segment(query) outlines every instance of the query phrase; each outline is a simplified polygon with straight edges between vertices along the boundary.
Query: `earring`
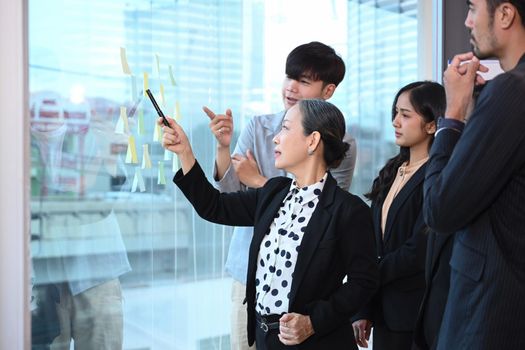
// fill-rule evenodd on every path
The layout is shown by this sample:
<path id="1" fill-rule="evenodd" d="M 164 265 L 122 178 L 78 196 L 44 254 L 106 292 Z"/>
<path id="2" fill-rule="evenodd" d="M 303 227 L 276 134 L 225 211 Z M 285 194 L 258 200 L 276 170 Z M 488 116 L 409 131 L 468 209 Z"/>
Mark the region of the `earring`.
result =
<path id="1" fill-rule="evenodd" d="M 314 151 L 310 149 L 308 149 L 307 153 L 309 156 L 313 155 Z"/>

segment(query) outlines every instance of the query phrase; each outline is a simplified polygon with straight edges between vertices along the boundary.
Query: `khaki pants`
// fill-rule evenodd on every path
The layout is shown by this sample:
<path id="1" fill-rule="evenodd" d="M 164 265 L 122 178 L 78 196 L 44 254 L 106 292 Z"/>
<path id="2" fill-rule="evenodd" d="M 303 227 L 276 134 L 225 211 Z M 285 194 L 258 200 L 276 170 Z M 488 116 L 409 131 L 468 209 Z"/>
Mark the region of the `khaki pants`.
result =
<path id="1" fill-rule="evenodd" d="M 61 329 L 60 335 L 56 337 L 50 347 L 51 350 L 69 350 L 71 341 L 73 338 L 75 350 L 121 350 L 123 339 L 123 327 L 122 294 L 119 279 L 114 279 L 85 291 L 72 297 L 67 283 L 59 284 L 60 302 L 57 307 L 57 311 Z"/>
<path id="2" fill-rule="evenodd" d="M 232 350 L 256 350 L 255 345 L 251 346 L 248 346 L 247 333 L 247 308 L 246 304 L 243 304 L 246 294 L 246 286 L 234 279 L 232 286 L 231 301 L 231 330 L 230 341 Z"/>

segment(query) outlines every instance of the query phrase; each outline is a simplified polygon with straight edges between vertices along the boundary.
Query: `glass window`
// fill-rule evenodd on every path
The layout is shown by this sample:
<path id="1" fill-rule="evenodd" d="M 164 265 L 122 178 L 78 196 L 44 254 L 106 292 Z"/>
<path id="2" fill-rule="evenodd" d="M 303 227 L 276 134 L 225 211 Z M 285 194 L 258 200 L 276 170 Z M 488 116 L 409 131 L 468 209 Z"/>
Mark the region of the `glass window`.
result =
<path id="1" fill-rule="evenodd" d="M 216 145 L 201 105 L 219 112 L 232 108 L 237 135 L 252 115 L 279 111 L 283 108 L 280 94 L 286 56 L 296 45 L 316 40 L 332 45 L 347 63 L 347 74 L 331 101 L 345 113 L 348 129 L 358 141 L 358 162 L 351 190 L 360 195 L 368 190 L 381 165 L 395 152 L 389 112 L 394 94 L 401 85 L 417 78 L 417 1 L 329 1 L 301 0 L 279 1 L 246 0 L 210 1 L 51 0 L 29 2 L 29 72 L 31 127 L 31 224 L 33 345 L 47 344 L 62 331 L 56 342 L 68 343 L 74 333 L 76 343 L 93 341 L 93 332 L 105 332 L 111 345 L 122 344 L 124 349 L 229 349 L 231 279 L 223 270 L 232 231 L 229 227 L 210 224 L 199 218 L 170 180 L 178 167 L 177 158 L 165 153 L 159 143 L 155 111 L 143 91 L 151 89 L 165 113 L 176 118 L 188 131 L 198 159 L 211 180 Z M 62 307 L 54 308 L 59 299 Z"/>
<path id="2" fill-rule="evenodd" d="M 345 112 L 348 126 L 358 140 L 358 155 L 352 190 L 359 195 L 369 191 L 372 181 L 388 159 L 396 153 L 397 147 L 394 142 L 394 136 L 391 119 L 391 109 L 394 96 L 400 88 L 410 82 L 417 80 L 417 0 L 388 0 L 380 1 L 363 0 L 348 2 L 348 53 L 347 60 L 349 68 L 345 78 L 347 86 L 347 104 L 348 108 Z"/>

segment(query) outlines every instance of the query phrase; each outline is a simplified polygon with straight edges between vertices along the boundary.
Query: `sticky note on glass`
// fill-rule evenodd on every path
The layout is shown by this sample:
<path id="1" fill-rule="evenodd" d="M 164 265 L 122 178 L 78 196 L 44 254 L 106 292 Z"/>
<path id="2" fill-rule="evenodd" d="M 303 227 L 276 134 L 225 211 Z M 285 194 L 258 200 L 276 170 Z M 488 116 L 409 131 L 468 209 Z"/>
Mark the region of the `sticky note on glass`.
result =
<path id="1" fill-rule="evenodd" d="M 153 141 L 156 142 L 161 142 L 162 132 L 160 126 L 155 122 L 154 130 Z"/>
<path id="2" fill-rule="evenodd" d="M 145 72 L 143 74 L 143 92 L 144 96 L 147 96 L 146 90 L 150 89 L 149 88 L 148 74 L 149 73 Z"/>
<path id="3" fill-rule="evenodd" d="M 170 64 L 169 67 L 169 75 L 170 81 L 172 86 L 176 86 L 176 82 L 174 78 L 172 66 Z"/>
<path id="4" fill-rule="evenodd" d="M 166 183 L 165 173 L 164 168 L 164 164 L 162 161 L 158 161 L 158 177 L 157 184 L 160 184 L 165 185 Z"/>
<path id="5" fill-rule="evenodd" d="M 141 169 L 149 169 L 153 166 L 152 165 L 149 152 L 149 146 L 148 144 L 145 144 L 141 147 L 143 147 L 143 153 Z"/>
<path id="6" fill-rule="evenodd" d="M 164 86 L 161 82 L 160 84 L 160 88 L 159 89 L 160 91 L 161 103 L 164 107 L 165 105 L 165 101 Z"/>
<path id="7" fill-rule="evenodd" d="M 120 108 L 120 115 L 115 128 L 115 133 L 120 134 L 125 134 L 129 133 L 129 126 L 127 112 L 127 108 L 122 106 Z"/>
<path id="8" fill-rule="evenodd" d="M 173 154 L 172 170 L 175 174 L 180 168 L 178 157 L 176 154 Z"/>
<path id="9" fill-rule="evenodd" d="M 126 74 L 131 75 L 132 73 L 129 66 L 126 55 L 126 49 L 122 47 L 120 47 L 120 54 L 122 69 L 124 74 Z"/>
<path id="10" fill-rule="evenodd" d="M 130 164 L 137 164 L 138 162 L 135 141 L 134 137 L 131 134 L 128 139 L 128 146 L 127 150 L 125 163 Z"/>
<path id="11" fill-rule="evenodd" d="M 132 192 L 136 192 L 138 188 L 140 191 L 141 192 L 145 192 L 145 185 L 144 180 L 142 176 L 140 168 L 135 168 L 135 173 L 133 181 L 131 190 Z"/>
<path id="12" fill-rule="evenodd" d="M 137 133 L 140 135 L 145 135 L 144 118 L 144 116 L 143 109 L 139 109 L 138 113 L 137 122 Z"/>
<path id="13" fill-rule="evenodd" d="M 122 117 L 120 115 L 119 117 L 114 132 L 117 134 L 125 134 L 124 126 Z"/>
<path id="14" fill-rule="evenodd" d="M 172 158 L 173 153 L 170 151 L 166 149 L 165 149 L 164 153 L 164 157 L 163 159 L 167 161 L 171 160 Z"/>
<path id="15" fill-rule="evenodd" d="M 176 121 L 180 121 L 182 118 L 180 110 L 180 105 L 178 101 L 176 101 L 175 106 L 175 119 Z"/>

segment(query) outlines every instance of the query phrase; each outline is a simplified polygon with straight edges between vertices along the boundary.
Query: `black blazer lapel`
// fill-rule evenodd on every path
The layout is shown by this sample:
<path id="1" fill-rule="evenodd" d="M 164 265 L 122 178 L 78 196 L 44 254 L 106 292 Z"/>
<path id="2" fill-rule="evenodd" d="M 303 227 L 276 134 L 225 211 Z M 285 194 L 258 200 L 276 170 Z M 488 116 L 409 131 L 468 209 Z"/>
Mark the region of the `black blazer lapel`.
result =
<path id="1" fill-rule="evenodd" d="M 389 209 L 389 210 L 385 227 L 384 239 L 385 245 L 389 238 L 390 238 L 392 229 L 397 213 L 402 206 L 404 202 L 408 199 L 416 187 L 424 181 L 426 165 L 428 163 L 424 163 L 415 173 L 403 187 L 394 199 Z"/>
<path id="2" fill-rule="evenodd" d="M 332 214 L 326 209 L 333 203 L 337 184 L 330 172 L 316 208 L 313 213 L 307 226 L 300 246 L 300 251 L 293 274 L 293 280 L 291 288 L 289 302 L 291 307 L 295 298 L 295 296 L 303 278 L 307 272 L 310 261 L 314 255 L 318 245 L 325 233 L 328 225 L 331 219 Z"/>
<path id="3" fill-rule="evenodd" d="M 382 208 L 384 201 L 380 201 L 382 202 L 372 204 L 372 213 L 373 219 L 374 231 L 376 242 L 376 248 L 378 257 L 383 255 L 384 248 L 383 237 L 381 226 Z"/>

